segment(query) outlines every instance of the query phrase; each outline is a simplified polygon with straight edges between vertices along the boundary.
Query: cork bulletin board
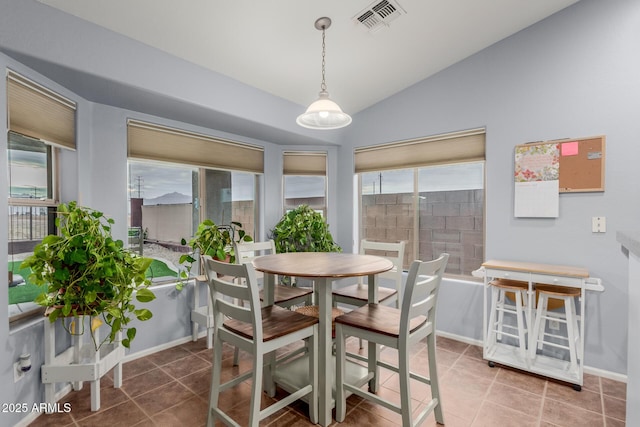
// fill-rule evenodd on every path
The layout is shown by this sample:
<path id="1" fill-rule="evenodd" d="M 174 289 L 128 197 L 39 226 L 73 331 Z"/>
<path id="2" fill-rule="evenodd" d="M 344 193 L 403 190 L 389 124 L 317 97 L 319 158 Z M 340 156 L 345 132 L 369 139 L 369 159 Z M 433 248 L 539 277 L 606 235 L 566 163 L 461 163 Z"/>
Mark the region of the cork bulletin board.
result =
<path id="1" fill-rule="evenodd" d="M 515 149 L 540 145 L 557 145 L 558 155 L 558 169 L 559 193 L 584 192 L 604 192 L 605 151 L 605 135 L 584 138 L 555 140 L 518 145 Z"/>

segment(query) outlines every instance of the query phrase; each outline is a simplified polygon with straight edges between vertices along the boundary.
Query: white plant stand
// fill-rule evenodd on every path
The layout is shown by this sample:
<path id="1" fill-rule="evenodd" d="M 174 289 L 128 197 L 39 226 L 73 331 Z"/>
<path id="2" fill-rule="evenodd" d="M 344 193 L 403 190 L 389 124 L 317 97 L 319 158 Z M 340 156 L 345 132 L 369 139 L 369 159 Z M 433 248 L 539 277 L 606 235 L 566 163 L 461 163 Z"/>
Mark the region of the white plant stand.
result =
<path id="1" fill-rule="evenodd" d="M 196 276 L 194 283 L 193 300 L 193 310 L 191 311 L 192 333 L 192 339 L 194 342 L 198 340 L 198 334 L 199 324 L 205 327 L 207 331 L 207 348 L 210 349 L 213 347 L 213 315 L 209 293 L 209 288 L 205 275 Z M 206 305 L 201 305 L 200 300 L 200 288 L 204 284 L 206 291 Z"/>
<path id="2" fill-rule="evenodd" d="M 55 406 L 55 383 L 62 382 L 71 382 L 74 390 L 81 390 L 84 381 L 89 381 L 91 385 L 91 411 L 97 411 L 100 407 L 100 379 L 109 371 L 115 367 L 113 376 L 114 388 L 120 388 L 122 384 L 122 361 L 125 355 L 124 348 L 121 344 L 122 333 L 118 333 L 116 341 L 111 344 L 104 344 L 97 352 L 87 328 L 85 334 L 73 336 L 72 345 L 56 356 L 56 344 L 55 346 L 56 323 L 74 321 L 77 326 L 86 319 L 82 316 L 74 318 L 64 318 L 51 323 L 47 317 L 44 322 L 44 342 L 45 346 L 44 363 L 41 368 L 41 376 L 45 389 L 45 401 L 49 409 Z M 94 331 L 98 343 L 100 327 Z"/>

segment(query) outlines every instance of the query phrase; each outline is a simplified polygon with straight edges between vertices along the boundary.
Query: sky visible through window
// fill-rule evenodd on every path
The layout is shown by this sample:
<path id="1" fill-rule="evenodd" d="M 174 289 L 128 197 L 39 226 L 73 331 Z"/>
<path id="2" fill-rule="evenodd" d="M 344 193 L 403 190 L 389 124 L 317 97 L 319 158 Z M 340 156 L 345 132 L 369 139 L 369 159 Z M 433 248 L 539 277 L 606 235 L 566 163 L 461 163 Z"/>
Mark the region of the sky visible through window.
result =
<path id="1" fill-rule="evenodd" d="M 418 175 L 418 187 L 420 192 L 427 192 L 461 190 L 480 189 L 484 188 L 484 164 L 480 162 L 442 165 L 420 168 Z M 362 194 L 386 194 L 409 193 L 413 192 L 414 169 L 400 169 L 387 171 L 362 173 Z"/>

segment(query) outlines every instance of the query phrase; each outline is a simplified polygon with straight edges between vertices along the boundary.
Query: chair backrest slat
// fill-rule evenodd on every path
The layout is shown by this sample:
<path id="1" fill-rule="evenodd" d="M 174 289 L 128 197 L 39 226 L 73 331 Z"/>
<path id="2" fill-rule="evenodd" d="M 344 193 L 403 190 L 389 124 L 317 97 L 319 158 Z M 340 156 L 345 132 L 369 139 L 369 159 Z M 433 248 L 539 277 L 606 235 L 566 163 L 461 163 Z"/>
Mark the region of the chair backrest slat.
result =
<path id="1" fill-rule="evenodd" d="M 215 316 L 214 325 L 216 329 L 222 326 L 225 316 L 232 319 L 251 324 L 255 341 L 262 342 L 262 325 L 261 308 L 256 273 L 251 263 L 231 264 L 218 261 L 209 256 L 203 256 L 205 271 L 208 280 L 211 298 Z"/>
<path id="2" fill-rule="evenodd" d="M 244 242 L 236 243 L 235 245 L 236 263 L 246 263 L 250 262 L 255 258 L 262 255 L 276 254 L 275 242 L 271 239 L 263 242 Z"/>
<path id="3" fill-rule="evenodd" d="M 443 253 L 437 259 L 430 261 L 421 261 L 417 260 L 412 263 L 410 267 L 403 298 L 400 330 L 402 334 L 407 334 L 411 319 L 419 316 L 427 316 L 427 322 L 431 322 L 435 329 L 435 319 L 437 299 L 439 289 L 449 256 L 447 253 Z"/>
<path id="4" fill-rule="evenodd" d="M 394 265 L 393 269 L 379 274 L 378 277 L 395 281 L 396 287 L 398 292 L 399 306 L 401 305 L 402 297 L 400 293 L 401 289 L 403 268 L 405 245 L 406 241 L 394 242 L 380 242 L 363 239 L 360 244 L 360 254 L 367 254 L 380 256 L 390 260 Z M 362 283 L 363 277 L 358 280 Z"/>

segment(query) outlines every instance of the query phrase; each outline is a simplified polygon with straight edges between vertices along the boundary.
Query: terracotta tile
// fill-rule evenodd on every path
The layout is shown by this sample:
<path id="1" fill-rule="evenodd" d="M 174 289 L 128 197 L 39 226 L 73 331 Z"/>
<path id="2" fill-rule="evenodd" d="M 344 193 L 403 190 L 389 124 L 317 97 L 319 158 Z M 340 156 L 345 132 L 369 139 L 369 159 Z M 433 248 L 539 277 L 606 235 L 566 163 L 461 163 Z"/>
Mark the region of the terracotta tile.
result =
<path id="1" fill-rule="evenodd" d="M 547 381 L 546 379 L 520 371 L 500 367 L 496 379 L 497 382 L 524 390 L 536 394 L 543 394 Z"/>
<path id="2" fill-rule="evenodd" d="M 140 408 L 136 404 L 131 401 L 126 402 L 113 407 L 105 411 L 91 416 L 77 422 L 78 427 L 92 427 L 99 426 L 122 427 L 129 427 L 148 419 L 148 418 Z"/>
<path id="3" fill-rule="evenodd" d="M 200 370 L 211 366 L 211 363 L 206 361 L 194 354 L 173 362 L 164 365 L 159 368 L 174 378 L 178 379 Z"/>
<path id="4" fill-rule="evenodd" d="M 469 423 L 470 423 L 475 419 L 483 401 L 483 395 L 479 396 L 454 387 L 443 387 L 441 390 L 442 404 L 445 421 L 446 423 L 449 414 L 453 414 L 458 418 Z"/>
<path id="5" fill-rule="evenodd" d="M 601 378 L 602 389 L 602 393 L 619 399 L 626 399 L 627 384 L 622 382 L 617 381 L 606 378 Z"/>
<path id="6" fill-rule="evenodd" d="M 439 366 L 443 366 L 450 367 L 454 365 L 454 364 L 460 356 L 460 354 L 446 350 L 438 348 L 436 348 L 436 361 Z"/>
<path id="7" fill-rule="evenodd" d="M 300 427 L 315 426 L 316 424 L 311 423 L 310 419 L 306 416 L 300 414 L 292 410 L 286 412 L 281 416 L 274 421 L 267 425 L 270 427 Z"/>
<path id="8" fill-rule="evenodd" d="M 207 342 L 206 338 L 201 338 L 196 341 L 190 341 L 186 343 L 181 345 L 182 348 L 189 351 L 193 353 L 198 353 L 207 350 Z"/>
<path id="9" fill-rule="evenodd" d="M 456 353 L 461 354 L 465 352 L 470 345 L 462 342 L 439 336 L 436 339 L 436 348 L 447 350 Z"/>
<path id="10" fill-rule="evenodd" d="M 249 399 L 243 401 L 238 404 L 231 407 L 227 410 L 221 403 L 221 406 L 226 414 L 233 419 L 240 425 L 249 425 L 249 419 L 250 413 L 249 409 L 250 401 L 250 396 Z M 276 420 L 290 410 L 288 408 L 284 408 L 260 422 L 261 425 L 267 425 Z M 274 403 L 274 399 L 270 398 L 265 393 L 261 393 L 261 410 Z M 215 426 L 223 426 L 224 424 L 220 420 L 216 420 Z"/>
<path id="11" fill-rule="evenodd" d="M 210 387 L 211 381 L 211 368 L 205 368 L 186 376 L 179 379 L 179 383 L 180 382 L 196 394 L 201 394 L 204 392 L 208 392 Z"/>
<path id="12" fill-rule="evenodd" d="M 528 373 L 503 367 L 490 368 L 482 358 L 482 348 L 439 337 L 437 359 L 443 409 L 447 427 L 534 425 L 542 427 L 603 426 L 616 427 L 625 425 L 626 383 L 585 374 L 582 392 L 575 392 L 571 386 Z M 83 390 L 71 392 L 59 401 L 72 403 L 72 412 L 68 414 L 42 415 L 31 426 L 92 426 L 96 425 L 148 427 L 155 426 L 205 426 L 208 409 L 212 351 L 206 348 L 206 340 L 202 339 L 123 364 L 124 383 L 122 389 L 113 389 L 112 371 L 101 379 L 101 409 L 97 412 L 90 412 L 90 385 L 86 382 Z M 355 425 L 392 426 L 402 424 L 399 414 L 356 396 L 350 396 L 347 401 L 347 415 L 344 424 L 332 423 L 335 427 Z M 220 395 L 220 406 L 242 424 L 246 423 L 251 393 L 251 381 L 247 380 Z M 310 426 L 307 403 L 297 401 L 260 424 L 274 426 Z M 221 378 L 226 381 L 242 372 L 252 369 L 250 354 L 242 353 L 240 366 L 232 366 L 233 347 L 224 345 Z M 394 402 L 399 402 L 399 375 L 381 368 L 381 395 Z M 425 341 L 411 349 L 411 368 L 428 377 L 428 355 Z M 430 387 L 412 379 L 412 408 L 415 417 L 430 398 Z M 384 348 L 381 357 L 394 365 L 397 361 L 397 351 Z M 422 426 L 436 427 L 435 417 L 431 413 Z M 273 400 L 261 392 L 262 407 Z M 357 340 L 349 339 L 347 346 L 357 351 Z M 297 345 L 281 350 L 280 355 L 295 350 Z M 287 393 L 279 389 L 275 398 L 280 399 Z"/>
<path id="13" fill-rule="evenodd" d="M 492 380 L 480 377 L 469 375 L 465 372 L 459 371 L 453 368 L 444 375 L 440 375 L 440 388 L 447 389 L 455 392 L 462 391 L 481 398 L 484 398 L 492 382 Z"/>
<path id="14" fill-rule="evenodd" d="M 486 427 L 490 426 L 511 427 L 529 427 L 537 426 L 538 422 L 537 416 L 535 417 L 525 415 L 521 412 L 514 409 L 486 401 L 482 404 L 475 421 L 470 425 L 473 427 Z"/>
<path id="15" fill-rule="evenodd" d="M 579 392 L 574 390 L 570 385 L 553 382 L 549 381 L 548 384 L 545 396 L 547 400 L 550 399 L 577 406 L 590 411 L 602 414 L 602 403 L 600 394 L 587 390 L 583 390 Z"/>
<path id="16" fill-rule="evenodd" d="M 625 427 L 626 424 L 625 421 L 620 420 L 608 417 L 606 417 L 606 426 L 609 427 Z"/>
<path id="17" fill-rule="evenodd" d="M 529 416 L 537 418 L 541 413 L 543 399 L 541 395 L 528 392 L 520 389 L 495 382 L 492 386 L 487 396 L 486 401 L 505 406 Z"/>
<path id="18" fill-rule="evenodd" d="M 467 349 L 464 351 L 463 355 L 469 357 L 480 360 L 484 360 L 483 357 L 483 349 L 481 346 L 469 345 Z"/>
<path id="19" fill-rule="evenodd" d="M 128 398 L 124 392 L 120 389 L 111 388 L 100 388 L 100 409 L 97 411 L 91 411 L 91 398 L 90 383 L 85 382 L 82 389 L 77 391 L 73 391 L 60 400 L 71 404 L 71 415 L 76 421 L 106 410 L 114 406 L 125 402 Z"/>
<path id="20" fill-rule="evenodd" d="M 205 426 L 207 421 L 207 413 L 208 405 L 203 400 L 194 397 L 156 414 L 153 417 L 154 425 L 160 427 L 176 427 L 180 426 L 189 427 L 196 427 Z"/>
<path id="21" fill-rule="evenodd" d="M 611 417 L 620 420 L 626 420 L 626 400 L 620 399 L 606 395 L 603 396 L 604 406 L 604 412 L 607 417 Z"/>
<path id="22" fill-rule="evenodd" d="M 186 357 L 192 354 L 190 351 L 179 346 L 177 346 L 153 354 L 147 357 L 147 361 L 148 360 L 159 366 L 167 364 Z"/>
<path id="23" fill-rule="evenodd" d="M 131 378 L 124 379 L 122 388 L 131 398 L 154 389 L 172 381 L 174 379 L 157 367 L 147 373 Z"/>
<path id="24" fill-rule="evenodd" d="M 551 399 L 545 399 L 542 416 L 542 420 L 558 426 L 569 427 L 599 427 L 604 426 L 604 418 L 602 414 L 589 411 L 566 403 Z"/>
<path id="25" fill-rule="evenodd" d="M 56 427 L 61 426 L 74 425 L 73 419 L 70 413 L 58 412 L 49 414 L 43 413 L 38 416 L 29 426 L 36 427 Z"/>
<path id="26" fill-rule="evenodd" d="M 147 414 L 152 415 L 158 412 L 164 411 L 168 408 L 175 406 L 177 402 L 183 401 L 195 397 L 195 394 L 182 385 L 177 382 L 171 382 L 151 391 L 138 396 L 133 399 Z"/>
<path id="27" fill-rule="evenodd" d="M 600 378 L 600 377 L 594 375 L 586 374 L 587 373 L 583 374 L 583 382 L 582 389 L 584 389 L 598 393 L 601 393 Z"/>
<path id="28" fill-rule="evenodd" d="M 123 364 L 123 374 L 122 372 L 123 380 L 126 378 L 131 378 L 149 371 L 153 369 L 157 366 L 146 358 L 140 358 L 128 362 Z M 109 372 L 113 375 L 113 369 Z"/>
<path id="29" fill-rule="evenodd" d="M 495 378 L 499 370 L 488 366 L 487 362 L 480 360 L 463 356 L 459 358 L 451 368 L 463 373 L 480 377 L 482 378 L 493 381 Z"/>

